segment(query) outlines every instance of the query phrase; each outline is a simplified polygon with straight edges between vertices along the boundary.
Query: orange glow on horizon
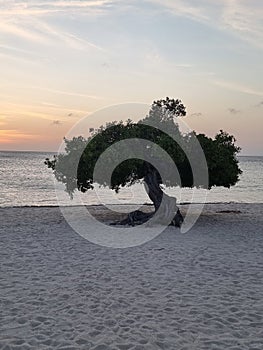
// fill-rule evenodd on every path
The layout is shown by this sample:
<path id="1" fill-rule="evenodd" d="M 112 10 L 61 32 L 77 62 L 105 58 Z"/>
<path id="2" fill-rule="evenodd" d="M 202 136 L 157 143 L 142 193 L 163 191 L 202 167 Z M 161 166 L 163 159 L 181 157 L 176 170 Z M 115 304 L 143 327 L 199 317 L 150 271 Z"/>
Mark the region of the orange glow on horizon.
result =
<path id="1" fill-rule="evenodd" d="M 3 144 L 9 143 L 7 144 L 13 143 L 13 142 L 18 140 L 22 142 L 25 141 L 35 139 L 37 139 L 37 135 L 33 135 L 27 134 L 22 133 L 16 130 L 0 130 L 0 147 L 2 143 Z"/>

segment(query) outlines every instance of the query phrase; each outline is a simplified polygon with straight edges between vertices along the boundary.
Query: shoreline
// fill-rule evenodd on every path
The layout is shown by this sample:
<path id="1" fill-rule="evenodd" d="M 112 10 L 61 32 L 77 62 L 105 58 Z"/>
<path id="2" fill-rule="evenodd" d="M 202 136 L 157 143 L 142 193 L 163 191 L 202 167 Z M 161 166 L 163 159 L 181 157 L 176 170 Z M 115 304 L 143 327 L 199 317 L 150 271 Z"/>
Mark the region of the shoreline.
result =
<path id="1" fill-rule="evenodd" d="M 94 225 L 94 219 L 107 225 L 120 221 L 126 218 L 129 213 L 137 210 L 141 210 L 145 212 L 152 212 L 154 209 L 152 204 L 121 204 L 101 205 L 86 205 L 64 206 L 34 206 L 0 207 L 0 219 L 3 230 L 6 226 L 4 221 L 9 217 L 13 217 L 13 222 L 10 222 L 11 227 L 19 219 L 20 221 L 26 218 L 29 226 L 36 220 L 45 218 L 47 226 L 49 216 L 56 216 L 61 221 L 66 221 L 63 212 L 66 211 L 73 221 L 77 219 L 82 221 L 82 218 L 86 220 L 88 225 Z M 263 203 L 243 203 L 228 202 L 224 203 L 215 203 L 197 204 L 199 203 L 178 205 L 179 208 L 184 218 L 188 215 L 188 221 L 194 220 L 195 222 L 190 231 L 195 231 L 195 226 L 201 224 L 205 226 L 205 219 L 210 221 L 206 223 L 211 225 L 214 220 L 216 223 L 219 218 L 226 224 L 230 221 L 236 221 L 236 225 L 239 226 L 247 220 L 254 221 L 256 226 L 261 222 L 263 227 Z M 135 227 L 140 227 L 140 225 L 135 225 Z M 72 207 L 72 213 L 70 210 Z"/>
<path id="2" fill-rule="evenodd" d="M 0 209 L 25 208 L 49 208 L 70 207 L 94 207 L 113 206 L 149 206 L 153 207 L 153 204 L 149 203 L 127 203 L 117 204 L 113 203 L 113 204 L 108 203 L 106 204 L 94 204 L 86 205 L 88 204 L 76 205 L 60 205 L 56 204 L 52 205 L 37 205 L 5 206 L 0 206 Z M 180 207 L 181 206 L 196 205 L 250 205 L 263 205 L 263 201 L 261 202 L 240 202 L 232 201 L 224 202 L 220 201 L 222 202 L 194 202 L 196 203 L 186 202 L 176 204 Z"/>

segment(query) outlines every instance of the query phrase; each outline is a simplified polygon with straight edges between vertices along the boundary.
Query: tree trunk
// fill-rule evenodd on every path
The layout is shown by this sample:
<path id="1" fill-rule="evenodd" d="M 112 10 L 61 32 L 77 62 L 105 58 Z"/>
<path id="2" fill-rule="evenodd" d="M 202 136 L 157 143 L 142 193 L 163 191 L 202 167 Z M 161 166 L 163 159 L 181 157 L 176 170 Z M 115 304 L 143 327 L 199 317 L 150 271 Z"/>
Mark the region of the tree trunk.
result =
<path id="1" fill-rule="evenodd" d="M 149 170 L 144 178 L 147 193 L 149 197 L 153 203 L 155 209 L 154 218 L 153 218 L 155 223 L 169 225 L 180 227 L 183 221 L 183 218 L 181 214 L 179 209 L 176 204 L 176 198 L 169 196 L 163 192 L 160 186 L 161 182 L 160 176 L 156 169 L 150 166 Z"/>
<path id="2" fill-rule="evenodd" d="M 142 224 L 146 222 L 150 219 L 152 219 L 152 224 L 156 223 L 157 224 L 170 225 L 178 227 L 181 227 L 183 221 L 183 217 L 180 212 L 176 204 L 176 198 L 171 197 L 164 193 L 160 186 L 161 182 L 161 178 L 157 170 L 148 163 L 145 164 L 146 170 L 146 174 L 144 178 L 146 190 L 149 197 L 153 203 L 155 209 L 153 213 L 145 213 L 141 211 L 137 210 L 129 214 L 127 218 L 116 224 L 127 225 L 133 225 Z"/>

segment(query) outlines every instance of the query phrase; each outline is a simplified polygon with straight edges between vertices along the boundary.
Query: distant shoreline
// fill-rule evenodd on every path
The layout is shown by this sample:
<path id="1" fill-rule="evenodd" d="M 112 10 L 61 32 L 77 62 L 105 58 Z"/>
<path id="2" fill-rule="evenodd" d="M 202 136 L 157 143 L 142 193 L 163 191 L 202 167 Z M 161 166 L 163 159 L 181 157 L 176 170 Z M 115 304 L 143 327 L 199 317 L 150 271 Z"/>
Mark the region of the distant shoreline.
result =
<path id="1" fill-rule="evenodd" d="M 10 206 L 0 206 L 0 210 L 3 209 L 11 209 L 32 208 L 50 208 L 71 207 L 86 207 L 88 208 L 99 207 L 116 206 L 116 207 L 121 206 L 121 207 L 128 206 L 148 206 L 150 207 L 154 205 L 150 203 L 124 203 L 120 204 L 112 203 L 108 203 L 106 204 L 98 204 L 84 205 L 86 204 L 80 205 L 32 205 Z M 189 202 L 178 203 L 177 205 L 179 206 L 196 205 L 247 205 L 263 205 L 263 201 L 261 202 L 256 202 L 252 203 L 248 202 L 240 202 L 230 201 L 228 202 L 207 202 L 203 203 L 201 202 L 197 202 L 193 203 Z"/>
<path id="2" fill-rule="evenodd" d="M 58 149 L 57 151 L 46 151 L 26 150 L 0 150 L 0 152 L 17 153 L 33 153 L 50 154 L 56 154 L 58 153 Z M 250 157 L 259 157 L 263 158 L 263 154 L 259 155 L 247 155 L 241 154 L 243 155 L 238 155 L 237 158 Z"/>

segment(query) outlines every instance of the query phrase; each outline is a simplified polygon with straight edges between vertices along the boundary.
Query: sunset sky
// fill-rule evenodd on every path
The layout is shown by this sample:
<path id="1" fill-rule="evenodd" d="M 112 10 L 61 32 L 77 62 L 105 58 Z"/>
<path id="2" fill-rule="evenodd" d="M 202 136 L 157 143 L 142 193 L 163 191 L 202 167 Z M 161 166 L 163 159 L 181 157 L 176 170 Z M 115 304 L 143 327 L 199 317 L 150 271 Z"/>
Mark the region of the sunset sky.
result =
<path id="1" fill-rule="evenodd" d="M 195 130 L 214 136 L 219 129 L 223 129 L 235 135 L 244 155 L 263 155 L 262 131 L 263 127 L 263 5 L 261 0 L 89 0 L 78 1 L 52 0 L 11 1 L 0 0 L 0 150 L 31 150 L 56 151 L 68 130 L 79 120 L 97 110 L 115 104 L 133 102 L 150 104 L 153 100 L 167 96 L 181 99 L 187 108 L 186 123 Z"/>

